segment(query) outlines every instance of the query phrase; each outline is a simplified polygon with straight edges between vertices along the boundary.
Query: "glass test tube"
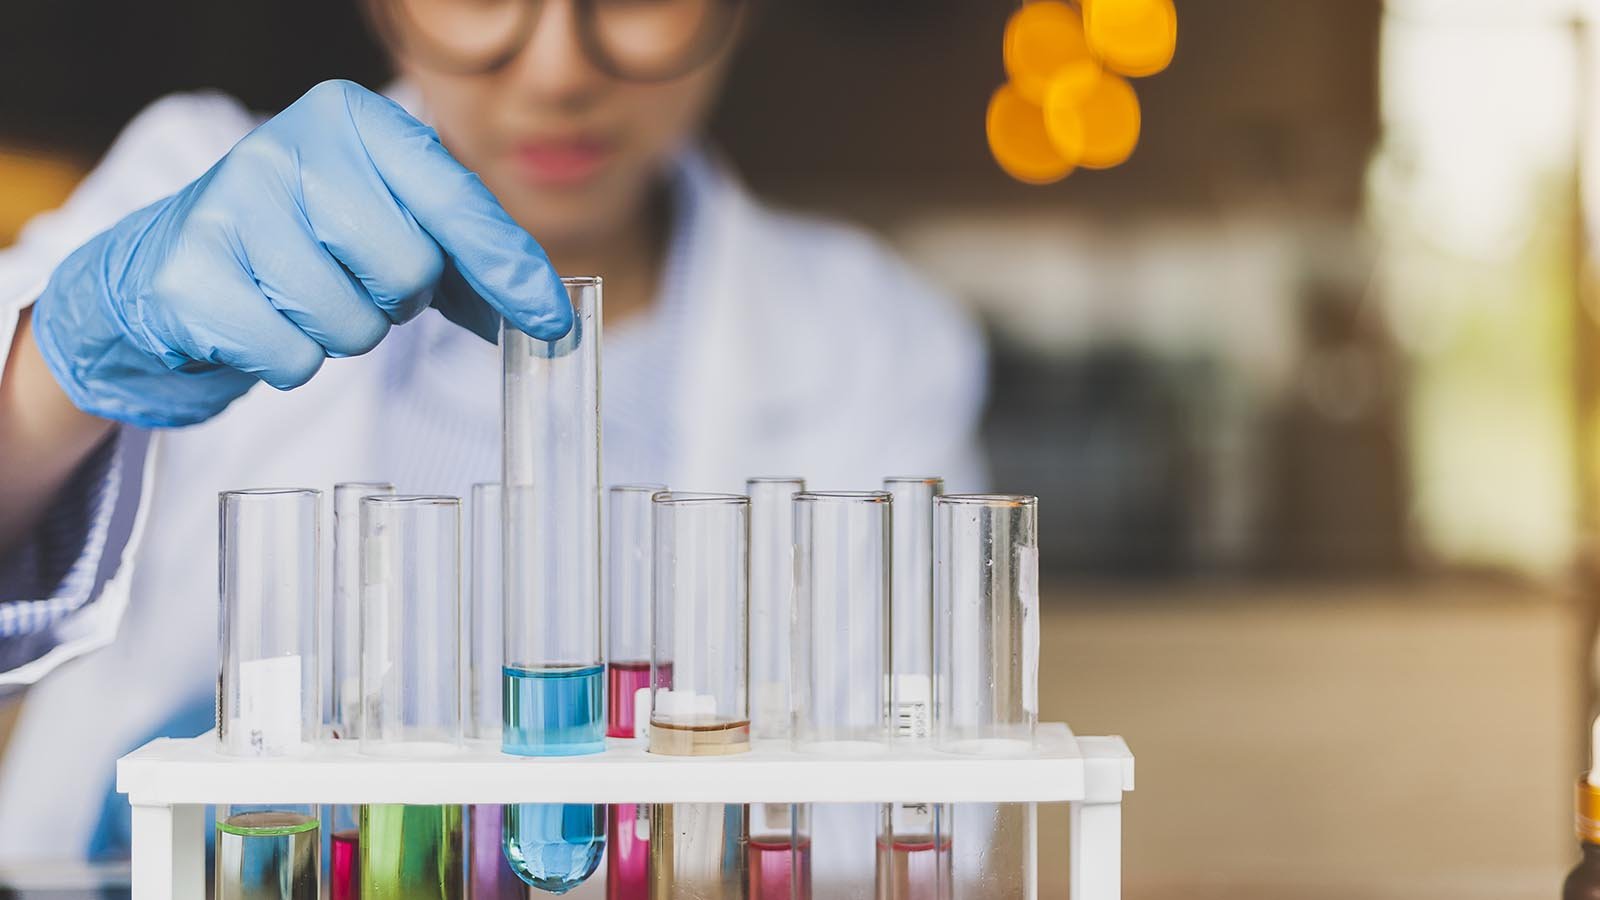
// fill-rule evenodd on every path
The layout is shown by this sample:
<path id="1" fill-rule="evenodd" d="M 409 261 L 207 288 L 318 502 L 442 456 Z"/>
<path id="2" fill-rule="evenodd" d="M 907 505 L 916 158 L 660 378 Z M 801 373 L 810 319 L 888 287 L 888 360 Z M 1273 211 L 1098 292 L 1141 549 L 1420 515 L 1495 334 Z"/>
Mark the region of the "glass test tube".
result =
<path id="1" fill-rule="evenodd" d="M 652 664 L 658 678 L 670 665 L 671 687 L 657 686 L 652 693 L 649 751 L 657 754 L 706 756 L 739 753 L 749 750 L 748 667 L 749 499 L 739 495 L 662 492 L 653 498 L 654 586 L 652 605 Z M 674 804 L 652 806 L 650 817 L 651 900 L 715 900 L 747 896 L 748 821 L 745 806 L 736 804 Z"/>
<path id="2" fill-rule="evenodd" d="M 562 756 L 604 751 L 604 668 L 601 654 L 599 380 L 602 307 L 600 278 L 563 278 L 575 314 L 572 329 L 562 338 L 546 343 L 507 326 L 502 329 L 504 545 L 503 751 L 521 756 Z M 531 885 L 556 892 L 567 891 L 594 873 L 605 847 L 604 806 L 523 804 L 505 809 L 505 851 L 517 873 Z"/>
<path id="3" fill-rule="evenodd" d="M 652 567 L 652 496 L 667 489 L 661 484 L 614 485 L 610 490 L 607 522 L 608 544 L 605 591 L 607 597 L 608 663 L 608 736 L 619 738 L 642 737 L 642 724 L 635 721 L 637 694 L 650 688 L 650 614 Z M 662 673 L 670 687 L 670 671 Z"/>
<path id="4" fill-rule="evenodd" d="M 947 495 L 936 498 L 934 517 L 934 732 L 936 747 L 949 752 L 1006 756 L 1025 752 L 1033 746 L 1037 717 L 1039 627 L 1037 527 L 1037 503 L 1034 497 L 1002 495 Z M 1033 882 L 1034 805 L 1030 804 L 961 804 L 955 808 L 953 831 L 964 837 L 953 864 L 960 896 L 1003 897 L 1022 895 Z"/>
<path id="5" fill-rule="evenodd" d="M 321 492 L 298 489 L 266 489 L 223 492 L 219 497 L 219 672 L 217 705 L 219 750 L 229 755 L 267 757 L 293 755 L 310 750 L 321 729 L 318 653 L 318 544 Z M 266 894 L 291 900 L 316 900 L 320 889 L 320 827 L 314 806 L 239 804 L 218 808 L 214 894 L 221 900 L 247 900 Z"/>
<path id="6" fill-rule="evenodd" d="M 889 548 L 892 499 L 884 492 L 806 492 L 795 497 L 795 603 L 791 686 L 794 714 L 794 747 L 802 752 L 851 755 L 885 753 L 890 743 L 889 711 L 890 637 Z M 811 807 L 811 855 L 824 863 L 811 877 L 817 894 L 842 900 L 871 900 L 876 890 L 876 850 L 881 812 L 877 804 L 820 804 Z"/>
<path id="7" fill-rule="evenodd" d="M 894 731 L 898 741 L 922 742 L 931 739 L 933 608 L 933 508 L 935 498 L 943 493 L 943 480 L 936 477 L 891 477 L 884 480 L 884 489 L 893 496 L 891 603 Z M 913 801 L 885 805 L 877 848 L 878 897 L 896 900 L 946 900 L 951 896 L 950 839 L 952 807 Z"/>
<path id="8" fill-rule="evenodd" d="M 363 700 L 360 745 L 362 753 L 389 756 L 441 756 L 460 751 L 462 744 L 461 675 L 460 500 L 441 496 L 368 496 L 361 501 L 361 691 Z M 373 804 L 361 807 L 359 837 L 362 900 L 460 900 L 464 895 L 462 811 L 458 805 Z"/>
<path id="9" fill-rule="evenodd" d="M 806 489 L 800 478 L 753 478 L 746 481 L 746 492 L 750 499 L 750 611 L 751 731 L 754 738 L 790 739 L 790 647 L 794 576 L 794 496 Z M 754 803 L 749 806 L 750 842 L 749 878 L 751 900 L 805 900 L 810 897 L 810 805 Z"/>
<path id="10" fill-rule="evenodd" d="M 360 547 L 361 543 L 360 500 L 366 496 L 394 494 L 393 484 L 374 482 L 345 482 L 333 486 L 333 529 L 331 614 L 323 620 L 331 625 L 329 674 L 328 733 L 330 740 L 355 742 L 358 737 L 361 714 L 360 675 Z M 355 900 L 359 895 L 359 805 L 334 805 L 323 808 L 323 828 L 329 836 L 329 900 Z"/>
<path id="11" fill-rule="evenodd" d="M 501 738 L 502 710 L 502 536 L 503 498 L 499 483 L 479 483 L 472 486 L 469 540 L 469 592 L 465 628 L 468 638 L 468 691 L 465 729 L 467 740 L 498 746 Z M 476 804 L 466 808 L 468 900 L 526 900 L 529 891 L 509 863 L 502 849 L 504 808 L 502 804 Z"/>
<path id="12" fill-rule="evenodd" d="M 613 485 L 608 494 L 606 573 L 605 579 L 608 675 L 608 737 L 630 739 L 641 736 L 647 717 L 635 717 L 638 701 L 648 702 L 651 682 L 650 643 L 650 608 L 652 569 L 652 496 L 666 488 L 655 484 Z M 606 895 L 609 900 L 644 900 L 649 894 L 648 863 L 649 807 L 632 804 L 611 804 L 607 811 Z"/>
<path id="13" fill-rule="evenodd" d="M 1033 745 L 1036 724 L 1039 639 L 1037 505 L 1034 497 L 1001 495 L 945 495 L 935 499 L 934 536 L 935 567 L 934 586 L 934 731 L 939 748 L 953 752 L 991 754 L 1025 752 Z"/>

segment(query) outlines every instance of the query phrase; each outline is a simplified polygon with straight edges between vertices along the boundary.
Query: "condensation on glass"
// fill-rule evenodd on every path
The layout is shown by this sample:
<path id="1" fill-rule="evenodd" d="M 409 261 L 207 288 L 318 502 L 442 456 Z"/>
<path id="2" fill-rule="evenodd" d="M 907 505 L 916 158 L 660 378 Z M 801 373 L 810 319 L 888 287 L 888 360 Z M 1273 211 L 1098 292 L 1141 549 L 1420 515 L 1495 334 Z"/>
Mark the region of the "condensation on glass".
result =
<path id="1" fill-rule="evenodd" d="M 936 498 L 934 506 L 934 733 L 938 748 L 955 753 L 1002 754 L 1025 752 L 1033 746 L 1038 708 L 1039 625 L 1037 503 L 1034 497 L 1006 495 L 947 495 Z"/>

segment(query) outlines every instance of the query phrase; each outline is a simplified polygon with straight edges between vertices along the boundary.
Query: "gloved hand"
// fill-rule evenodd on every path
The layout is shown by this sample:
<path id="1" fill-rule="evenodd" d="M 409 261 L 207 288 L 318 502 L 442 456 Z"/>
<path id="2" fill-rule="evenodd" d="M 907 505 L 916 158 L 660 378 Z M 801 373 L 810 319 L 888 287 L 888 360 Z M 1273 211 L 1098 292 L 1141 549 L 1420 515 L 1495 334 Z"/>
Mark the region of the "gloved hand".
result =
<path id="1" fill-rule="evenodd" d="M 545 253 L 472 174 L 451 157 L 433 132 L 392 102 L 349 82 L 325 82 L 248 135 L 204 175 L 174 195 L 134 213 L 78 249 L 58 267 L 33 309 L 34 335 L 46 363 L 74 404 L 89 413 L 146 427 L 184 425 L 206 420 L 261 380 L 284 391 L 309 381 L 327 357 L 354 356 L 375 348 L 390 328 L 432 305 L 453 321 L 494 342 L 500 316 L 532 336 L 550 341 L 568 332 L 572 318 L 571 304 Z"/>

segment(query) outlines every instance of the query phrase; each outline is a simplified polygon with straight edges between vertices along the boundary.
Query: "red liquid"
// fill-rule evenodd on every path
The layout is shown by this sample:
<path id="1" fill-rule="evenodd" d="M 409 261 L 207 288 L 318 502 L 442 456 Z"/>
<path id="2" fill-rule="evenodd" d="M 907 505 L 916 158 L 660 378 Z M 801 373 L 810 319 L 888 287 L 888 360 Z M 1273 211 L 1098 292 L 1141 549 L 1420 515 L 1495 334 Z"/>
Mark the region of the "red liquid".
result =
<path id="1" fill-rule="evenodd" d="M 951 843 L 948 837 L 936 843 L 931 837 L 890 841 L 880 838 L 877 843 L 877 865 L 878 897 L 896 900 L 943 900 L 952 896 L 951 877 Z"/>
<path id="2" fill-rule="evenodd" d="M 607 808 L 607 864 L 606 895 L 609 900 L 646 900 L 649 896 L 649 857 L 648 824 L 638 822 L 639 806 L 632 804 L 613 804 Z"/>
<path id="3" fill-rule="evenodd" d="M 351 829 L 334 832 L 331 837 L 330 884 L 330 900 L 359 900 L 360 891 L 358 830 Z"/>
<path id="4" fill-rule="evenodd" d="M 808 900 L 811 896 L 811 842 L 804 838 L 795 851 L 791 853 L 791 841 L 783 838 L 758 840 L 753 838 L 749 842 L 749 900 Z"/>
<path id="5" fill-rule="evenodd" d="M 636 723 L 634 712 L 635 696 L 637 692 L 650 687 L 650 663 L 646 661 L 623 661 L 609 663 L 607 670 L 608 711 L 607 733 L 608 737 L 634 738 Z M 664 665 L 661 671 L 662 687 L 671 687 L 671 665 Z"/>

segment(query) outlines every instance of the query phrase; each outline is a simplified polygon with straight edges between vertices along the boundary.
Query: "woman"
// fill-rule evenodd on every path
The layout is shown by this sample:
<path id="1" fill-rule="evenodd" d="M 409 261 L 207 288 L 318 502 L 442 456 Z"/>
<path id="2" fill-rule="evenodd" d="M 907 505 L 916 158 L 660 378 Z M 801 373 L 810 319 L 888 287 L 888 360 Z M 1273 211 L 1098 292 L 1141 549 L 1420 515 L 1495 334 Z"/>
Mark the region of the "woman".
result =
<path id="1" fill-rule="evenodd" d="M 746 11 L 738 0 L 374 1 L 369 10 L 403 77 L 385 98 L 348 83 L 325 83 L 265 123 L 225 96 L 171 96 L 141 114 L 63 209 L 38 219 L 0 259 L 0 347 L 8 348 L 0 390 L 0 685 L 32 685 L 0 769 L 0 863 L 122 853 L 116 822 L 126 803 L 108 796 L 114 758 L 154 736 L 204 731 L 215 670 L 215 494 L 224 488 L 382 478 L 409 490 L 459 494 L 498 475 L 498 367 L 492 336 L 498 317 L 540 338 L 563 334 L 571 317 L 554 272 L 605 276 L 605 479 L 727 490 L 752 474 L 805 473 L 815 486 L 864 487 L 893 472 L 943 473 L 957 490 L 981 479 L 972 433 L 982 394 L 983 349 L 974 326 L 868 238 L 846 228 L 775 213 L 752 200 L 696 139 Z"/>

